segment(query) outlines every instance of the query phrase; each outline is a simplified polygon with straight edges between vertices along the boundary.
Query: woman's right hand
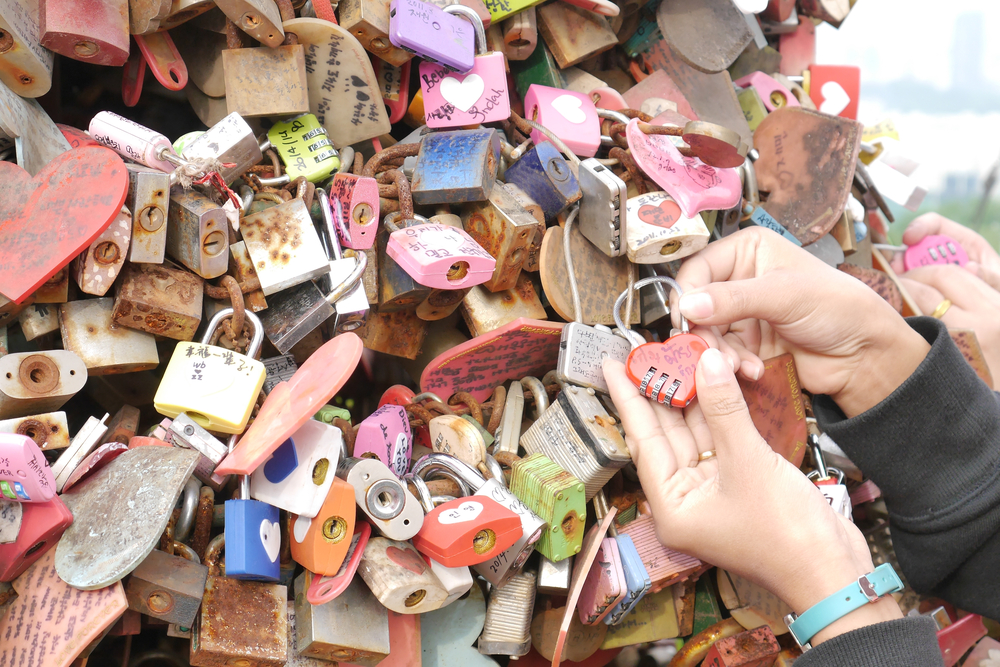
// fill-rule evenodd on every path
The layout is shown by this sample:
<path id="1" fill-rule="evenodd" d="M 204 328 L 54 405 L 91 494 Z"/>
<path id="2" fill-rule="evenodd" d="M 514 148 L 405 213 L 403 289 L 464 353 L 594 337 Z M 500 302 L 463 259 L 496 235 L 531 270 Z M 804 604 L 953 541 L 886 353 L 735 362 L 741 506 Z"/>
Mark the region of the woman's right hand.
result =
<path id="1" fill-rule="evenodd" d="M 1000 254 L 978 233 L 937 213 L 926 213 L 914 219 L 905 230 L 902 240 L 905 245 L 912 246 L 921 242 L 926 236 L 939 234 L 949 236 L 959 243 L 967 254 L 970 260 L 965 269 L 978 277 L 996 290 L 1000 290 Z M 897 253 L 892 262 L 893 269 L 901 275 L 904 271 L 902 253 Z"/>

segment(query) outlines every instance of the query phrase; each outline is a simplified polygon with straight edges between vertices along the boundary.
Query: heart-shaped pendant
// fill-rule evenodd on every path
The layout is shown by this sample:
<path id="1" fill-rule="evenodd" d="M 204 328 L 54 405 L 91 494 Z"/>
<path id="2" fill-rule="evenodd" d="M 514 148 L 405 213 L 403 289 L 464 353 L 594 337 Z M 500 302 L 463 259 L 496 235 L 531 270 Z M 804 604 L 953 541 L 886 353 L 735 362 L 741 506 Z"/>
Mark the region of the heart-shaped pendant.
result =
<path id="1" fill-rule="evenodd" d="M 0 293 L 18 304 L 90 245 L 109 225 L 118 214 L 127 195 L 128 175 L 121 158 L 109 149 L 101 147 L 82 147 L 69 150 L 55 158 L 33 177 L 13 163 L 0 162 L 0 181 L 5 185 L 0 191 L 0 236 L 4 241 L 0 246 Z"/>
<path id="2" fill-rule="evenodd" d="M 689 333 L 680 333 L 663 342 L 646 343 L 632 350 L 626 362 L 626 369 L 628 377 L 644 396 L 670 407 L 682 408 L 687 407 L 696 396 L 695 371 L 700 356 L 708 348 L 708 344 L 699 336 Z"/>

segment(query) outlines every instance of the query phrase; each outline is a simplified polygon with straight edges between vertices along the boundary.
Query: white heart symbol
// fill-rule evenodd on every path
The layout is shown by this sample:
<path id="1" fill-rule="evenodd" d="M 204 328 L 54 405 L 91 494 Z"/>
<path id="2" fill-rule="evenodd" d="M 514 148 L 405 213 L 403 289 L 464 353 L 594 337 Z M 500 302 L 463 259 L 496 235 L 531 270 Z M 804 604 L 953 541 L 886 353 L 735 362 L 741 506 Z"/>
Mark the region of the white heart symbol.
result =
<path id="1" fill-rule="evenodd" d="M 466 501 L 457 507 L 448 510 L 441 513 L 438 518 L 439 523 L 447 525 L 465 522 L 473 520 L 483 511 L 483 504 L 473 501 Z"/>
<path id="2" fill-rule="evenodd" d="M 298 544 L 303 542 L 310 527 L 312 519 L 299 515 L 297 518 L 293 526 L 293 537 Z"/>
<path id="3" fill-rule="evenodd" d="M 564 94 L 556 98 L 551 102 L 551 106 L 561 114 L 567 121 L 575 124 L 579 124 L 585 122 L 587 115 L 581 108 L 582 102 L 579 98 L 568 94 Z"/>
<path id="4" fill-rule="evenodd" d="M 734 0 L 734 3 L 739 10 L 745 14 L 748 13 L 757 14 L 764 10 L 767 6 L 768 2 L 767 0 Z"/>
<path id="5" fill-rule="evenodd" d="M 819 109 L 820 112 L 837 116 L 850 104 L 851 100 L 848 94 L 838 82 L 834 81 L 826 81 L 821 88 L 821 93 L 823 97 L 823 101 Z"/>
<path id="6" fill-rule="evenodd" d="M 272 563 L 276 561 L 279 554 L 280 546 L 280 537 L 279 524 L 276 522 L 271 522 L 264 518 L 260 526 L 260 537 L 266 553 Z"/>
<path id="7" fill-rule="evenodd" d="M 470 74 L 462 81 L 450 76 L 446 77 L 440 84 L 440 91 L 443 98 L 463 113 L 468 111 L 481 97 L 485 88 L 484 80 L 477 74 Z"/>

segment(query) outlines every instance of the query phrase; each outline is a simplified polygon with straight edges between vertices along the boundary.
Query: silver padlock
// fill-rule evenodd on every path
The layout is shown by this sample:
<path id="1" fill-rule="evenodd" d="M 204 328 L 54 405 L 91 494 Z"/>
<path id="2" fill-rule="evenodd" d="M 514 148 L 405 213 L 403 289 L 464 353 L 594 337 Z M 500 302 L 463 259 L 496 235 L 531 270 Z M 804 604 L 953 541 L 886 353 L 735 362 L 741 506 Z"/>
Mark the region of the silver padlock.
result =
<path id="1" fill-rule="evenodd" d="M 631 350 L 631 344 L 624 338 L 613 333 L 610 328 L 599 324 L 590 326 L 577 322 L 571 322 L 564 326 L 561 336 L 559 354 L 556 369 L 556 377 L 559 382 L 596 390 L 605 394 L 609 393 L 602 366 L 604 359 L 609 358 L 625 363 Z"/>
<path id="2" fill-rule="evenodd" d="M 531 647 L 531 625 L 536 593 L 536 575 L 534 571 L 522 570 L 508 581 L 502 588 L 492 588 L 488 602 L 483 630 L 478 640 L 478 649 L 480 653 L 490 655 L 506 655 L 514 657 L 526 655 Z"/>
<path id="3" fill-rule="evenodd" d="M 297 653 L 303 656 L 333 661 L 346 661 L 366 667 L 374 667 L 389 655 L 390 645 L 388 613 L 385 607 L 381 605 L 360 577 L 354 577 L 345 590 L 333 600 L 319 605 L 310 604 L 306 598 L 307 578 L 318 576 L 304 572 L 294 581 L 296 628 L 295 644 Z"/>
<path id="4" fill-rule="evenodd" d="M 169 430 L 170 441 L 176 446 L 194 450 L 199 452 L 201 456 L 193 474 L 204 484 L 219 492 L 229 479 L 228 475 L 219 476 L 214 473 L 215 468 L 228 453 L 227 445 L 218 439 L 197 423 L 186 413 L 182 413 L 172 420 Z"/>
<path id="5" fill-rule="evenodd" d="M 136 164 L 126 164 L 129 177 L 129 184 L 126 205 L 132 213 L 132 237 L 129 249 L 129 262 L 162 264 L 165 256 L 170 193 L 170 175 L 159 170 Z"/>
<path id="6" fill-rule="evenodd" d="M 248 169 L 262 160 L 263 156 L 257 139 L 252 129 L 238 113 L 232 112 L 183 148 L 183 157 L 189 160 L 204 159 L 214 159 L 220 162 L 235 165 L 231 167 L 223 167 L 220 172 L 227 185 L 231 184 Z"/>
<path id="7" fill-rule="evenodd" d="M 579 181 L 583 196 L 580 202 L 579 225 L 581 233 L 607 256 L 616 257 L 626 253 L 626 224 L 625 203 L 627 199 L 627 185 L 612 172 L 610 168 L 603 165 L 595 158 L 588 158 L 579 164 Z"/>
<path id="8" fill-rule="evenodd" d="M 340 200 L 335 198 L 334 204 L 338 209 L 335 216 L 331 206 L 331 202 L 326 190 L 318 189 L 317 194 L 322 216 L 320 235 L 326 246 L 329 262 L 329 272 L 317 281 L 322 290 L 329 291 L 349 277 L 355 269 L 357 261 L 350 258 L 344 258 L 335 224 L 340 223 L 343 219 Z M 369 307 L 368 300 L 362 282 L 358 281 L 345 295 L 334 302 L 337 318 L 336 329 L 338 333 L 356 330 L 365 324 Z M 348 230 L 342 230 L 345 235 Z"/>
<path id="9" fill-rule="evenodd" d="M 310 213 L 302 199 L 297 198 L 244 217 L 239 225 L 247 251 L 251 258 L 264 295 L 269 296 L 325 275 L 329 270 L 327 257 L 313 223 Z"/>
<path id="10" fill-rule="evenodd" d="M 357 504 L 369 519 L 374 529 L 392 540 L 408 540 L 418 533 L 423 524 L 424 514 L 419 502 L 392 471 L 383 463 L 377 459 L 346 457 L 341 460 L 337 470 L 337 476 L 351 484 L 354 490 Z"/>

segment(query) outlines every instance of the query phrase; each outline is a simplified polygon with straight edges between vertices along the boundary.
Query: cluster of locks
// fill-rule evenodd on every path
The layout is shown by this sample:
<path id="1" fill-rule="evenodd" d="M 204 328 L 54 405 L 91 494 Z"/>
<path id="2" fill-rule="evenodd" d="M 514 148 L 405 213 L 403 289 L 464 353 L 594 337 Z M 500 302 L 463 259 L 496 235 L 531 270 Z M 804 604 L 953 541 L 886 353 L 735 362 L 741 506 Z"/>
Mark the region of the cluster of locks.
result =
<path id="1" fill-rule="evenodd" d="M 671 665 L 788 666 L 800 653 L 787 636 L 787 605 L 759 586 L 659 543 L 600 364 L 620 359 L 641 393 L 680 408 L 695 397 L 693 371 L 703 340 L 671 329 L 668 299 L 679 260 L 748 224 L 764 226 L 868 283 L 906 315 L 918 313 L 877 247 L 892 216 L 884 197 L 914 210 L 923 198 L 891 123 L 867 129 L 856 121 L 859 70 L 814 64 L 816 24 L 841 25 L 853 3 L 845 0 L 531 0 L 341 0 L 104 0 L 0 0 L 0 179 L 0 583 L 0 666 L 80 667 L 116 637 L 155 636 L 127 665 L 485 665 L 516 658 L 527 664 L 610 664 L 625 647 L 686 638 Z M 879 491 L 814 424 L 789 354 L 767 361 L 763 378 L 743 388 L 756 426 L 774 450 L 808 471 L 836 509 L 863 525 L 877 564 L 895 560 Z M 111 111 L 96 113 L 86 130 L 55 124 L 34 99 L 50 90 L 55 54 L 96 65 L 122 66 L 125 104 L 137 104 L 147 66 L 164 88 L 183 93 L 208 129 L 175 140 Z M 978 615 L 956 621 L 935 610 L 949 667 L 987 631 Z M 907 251 L 907 265 L 955 261 L 962 248 L 937 236 Z M 972 332 L 956 332 L 971 363 L 990 381 Z"/>

